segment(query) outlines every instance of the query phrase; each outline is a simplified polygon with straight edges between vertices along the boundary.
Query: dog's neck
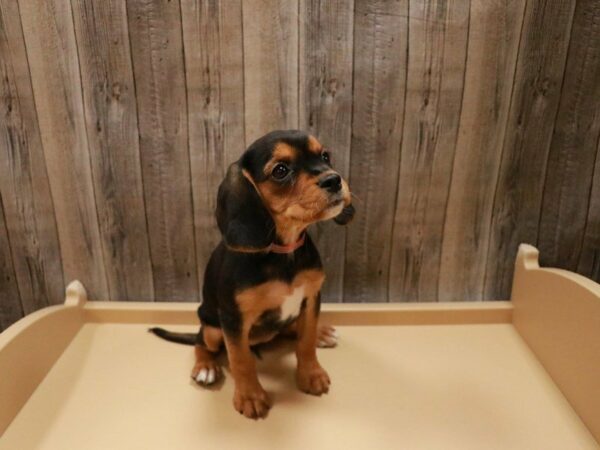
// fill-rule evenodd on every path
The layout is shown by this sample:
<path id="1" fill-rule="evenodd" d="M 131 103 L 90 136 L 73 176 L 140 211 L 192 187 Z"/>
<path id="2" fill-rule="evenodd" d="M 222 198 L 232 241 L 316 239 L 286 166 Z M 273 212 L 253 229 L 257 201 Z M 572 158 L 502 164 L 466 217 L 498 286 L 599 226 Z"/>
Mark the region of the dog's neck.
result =
<path id="1" fill-rule="evenodd" d="M 303 237 L 306 229 L 306 225 L 300 226 L 289 226 L 284 227 L 278 227 L 277 230 L 275 243 L 279 245 L 286 246 L 292 246 L 299 242 Z"/>
<path id="2" fill-rule="evenodd" d="M 305 239 L 305 233 L 303 233 L 296 242 L 288 245 L 283 245 L 272 243 L 269 247 L 269 251 L 273 253 L 293 255 L 296 250 L 304 245 Z"/>

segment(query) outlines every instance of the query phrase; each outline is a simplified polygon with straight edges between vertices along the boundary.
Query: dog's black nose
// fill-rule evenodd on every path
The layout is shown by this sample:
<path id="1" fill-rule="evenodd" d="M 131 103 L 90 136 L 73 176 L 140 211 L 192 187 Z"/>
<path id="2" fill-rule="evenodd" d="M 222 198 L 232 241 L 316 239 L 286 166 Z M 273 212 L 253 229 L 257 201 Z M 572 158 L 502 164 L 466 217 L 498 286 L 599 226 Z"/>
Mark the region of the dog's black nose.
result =
<path id="1" fill-rule="evenodd" d="M 319 187 L 320 187 L 332 193 L 335 193 L 340 191 L 342 187 L 342 182 L 341 178 L 338 174 L 334 173 L 330 173 L 321 178 L 318 183 Z"/>

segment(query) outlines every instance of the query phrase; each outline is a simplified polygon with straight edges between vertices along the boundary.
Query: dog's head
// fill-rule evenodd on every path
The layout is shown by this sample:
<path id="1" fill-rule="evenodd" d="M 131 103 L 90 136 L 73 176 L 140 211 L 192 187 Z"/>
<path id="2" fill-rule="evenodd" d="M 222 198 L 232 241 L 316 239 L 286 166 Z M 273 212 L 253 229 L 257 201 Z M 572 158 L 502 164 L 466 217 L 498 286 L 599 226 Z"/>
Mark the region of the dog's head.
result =
<path id="1" fill-rule="evenodd" d="M 219 188 L 216 213 L 218 226 L 228 247 L 235 250 L 253 252 L 266 250 L 276 240 L 286 243 L 297 238 L 309 225 L 318 221 L 333 219 L 340 224 L 349 223 L 354 214 L 349 186 L 332 167 L 332 155 L 312 136 L 296 130 L 270 132 L 253 143 L 236 163 L 232 164 Z"/>

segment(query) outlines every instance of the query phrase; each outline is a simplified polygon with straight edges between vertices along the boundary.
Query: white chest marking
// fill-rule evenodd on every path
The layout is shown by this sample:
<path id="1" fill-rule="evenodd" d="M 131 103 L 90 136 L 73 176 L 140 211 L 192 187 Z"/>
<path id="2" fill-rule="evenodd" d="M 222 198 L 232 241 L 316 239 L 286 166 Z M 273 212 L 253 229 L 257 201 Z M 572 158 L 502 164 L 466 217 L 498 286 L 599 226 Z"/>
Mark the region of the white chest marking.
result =
<path id="1" fill-rule="evenodd" d="M 285 296 L 281 305 L 281 320 L 286 320 L 290 318 L 298 316 L 300 311 L 301 305 L 304 298 L 305 290 L 303 285 L 299 287 L 295 288 L 291 294 L 287 296 Z"/>

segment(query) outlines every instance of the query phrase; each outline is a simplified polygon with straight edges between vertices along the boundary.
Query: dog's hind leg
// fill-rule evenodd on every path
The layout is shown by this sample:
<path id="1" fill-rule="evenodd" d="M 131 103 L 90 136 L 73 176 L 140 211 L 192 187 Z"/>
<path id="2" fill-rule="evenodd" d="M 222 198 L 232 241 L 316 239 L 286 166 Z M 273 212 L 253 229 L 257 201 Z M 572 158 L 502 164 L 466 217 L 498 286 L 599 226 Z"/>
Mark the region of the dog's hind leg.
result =
<path id="1" fill-rule="evenodd" d="M 206 325 L 202 325 L 198 335 L 198 341 L 195 346 L 196 361 L 191 374 L 192 377 L 198 384 L 207 386 L 216 383 L 222 376 L 222 371 L 217 359 L 217 357 L 223 345 L 223 334 L 221 329 L 219 328 Z"/>

